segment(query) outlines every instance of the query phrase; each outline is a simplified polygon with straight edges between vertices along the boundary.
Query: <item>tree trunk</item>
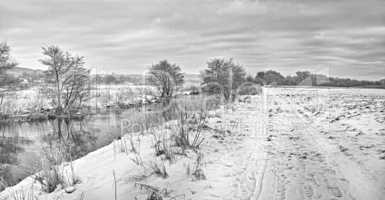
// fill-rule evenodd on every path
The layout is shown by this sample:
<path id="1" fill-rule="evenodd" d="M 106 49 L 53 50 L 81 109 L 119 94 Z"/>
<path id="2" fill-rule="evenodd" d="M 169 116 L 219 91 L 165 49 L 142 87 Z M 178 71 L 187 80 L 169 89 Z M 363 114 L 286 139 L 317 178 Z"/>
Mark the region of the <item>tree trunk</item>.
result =
<path id="1" fill-rule="evenodd" d="M 0 103 L 0 105 L 2 105 L 4 97 L 4 95 L 2 94 L 0 94 L 1 97 L 0 98 L 1 98 Z"/>
<path id="2" fill-rule="evenodd" d="M 57 71 L 55 71 L 56 79 L 57 95 L 57 102 L 58 104 L 56 110 L 56 114 L 62 114 L 63 110 L 61 102 L 61 96 L 60 81 L 59 72 Z"/>
<path id="3" fill-rule="evenodd" d="M 165 121 L 167 121 L 171 120 L 171 116 L 170 115 L 172 111 L 169 105 L 170 105 L 170 98 L 168 97 L 163 97 L 162 99 L 161 97 L 162 105 L 162 106 L 164 110 L 162 112 L 163 117 Z"/>

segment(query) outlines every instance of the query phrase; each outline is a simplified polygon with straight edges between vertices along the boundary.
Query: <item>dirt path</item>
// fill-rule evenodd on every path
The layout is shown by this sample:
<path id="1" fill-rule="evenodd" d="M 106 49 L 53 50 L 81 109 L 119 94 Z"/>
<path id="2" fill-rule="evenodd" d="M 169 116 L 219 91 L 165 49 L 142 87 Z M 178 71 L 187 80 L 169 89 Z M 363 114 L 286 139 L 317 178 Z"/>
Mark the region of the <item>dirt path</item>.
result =
<path id="1" fill-rule="evenodd" d="M 266 94 L 264 96 L 254 97 L 250 103 L 237 105 L 232 112 L 228 110 L 221 115 L 224 122 L 238 120 L 241 125 L 236 129 L 231 129 L 231 134 L 225 137 L 223 142 L 228 148 L 220 150 L 222 157 L 215 165 L 208 165 L 208 174 L 212 174 L 220 184 L 215 185 L 208 190 L 210 195 L 203 193 L 202 199 L 251 199 L 275 200 L 330 199 L 353 199 L 362 200 L 366 199 L 379 200 L 385 195 L 384 180 L 348 154 L 341 147 L 341 143 L 337 143 L 324 133 L 334 131 L 327 123 L 318 121 L 319 117 L 311 118 L 301 110 L 301 104 L 292 104 L 286 95 L 278 96 Z M 378 162 L 384 166 L 383 162 Z"/>
<path id="2" fill-rule="evenodd" d="M 304 118 L 304 114 L 297 109 L 284 109 L 290 108 L 288 99 L 283 97 L 271 96 L 267 101 L 269 112 L 269 117 L 267 126 L 269 144 L 264 149 L 269 152 L 268 165 L 265 176 L 265 182 L 262 183 L 264 188 L 271 186 L 273 187 L 274 195 L 266 191 L 260 199 L 370 199 L 383 199 L 385 192 L 383 184 L 383 180 L 377 179 L 366 169 L 360 164 L 356 162 L 343 152 L 338 145 L 331 143 L 329 139 L 322 133 L 329 131 L 327 126 L 308 119 Z"/>
<path id="3" fill-rule="evenodd" d="M 209 186 L 203 189 L 199 196 L 194 197 L 194 199 L 257 199 L 261 195 L 263 176 L 266 169 L 266 160 L 267 154 L 263 149 L 266 136 L 264 131 L 266 125 L 258 119 L 263 119 L 265 114 L 261 102 L 261 97 L 255 97 L 248 103 L 241 103 L 225 109 L 218 113 L 221 117 L 210 122 L 209 126 L 214 130 L 210 138 L 208 150 L 206 153 L 206 168 L 207 180 L 206 182 Z"/>

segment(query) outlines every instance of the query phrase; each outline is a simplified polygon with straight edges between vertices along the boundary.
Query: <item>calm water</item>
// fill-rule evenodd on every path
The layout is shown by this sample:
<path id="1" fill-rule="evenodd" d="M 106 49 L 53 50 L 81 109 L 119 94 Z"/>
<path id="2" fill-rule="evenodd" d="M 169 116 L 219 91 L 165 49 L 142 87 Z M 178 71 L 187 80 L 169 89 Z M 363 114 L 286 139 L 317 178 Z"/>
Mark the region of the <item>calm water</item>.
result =
<path id="1" fill-rule="evenodd" d="M 32 174 L 41 169 L 41 158 L 45 150 L 60 145 L 64 146 L 71 159 L 75 159 L 83 156 L 90 152 L 95 150 L 110 143 L 121 136 L 121 121 L 134 120 L 133 115 L 140 112 L 140 109 L 131 109 L 120 112 L 112 112 L 101 114 L 92 115 L 81 121 L 60 120 L 56 120 L 41 122 L 30 123 L 0 124 L 0 192 L 5 186 L 15 184 L 27 176 Z"/>

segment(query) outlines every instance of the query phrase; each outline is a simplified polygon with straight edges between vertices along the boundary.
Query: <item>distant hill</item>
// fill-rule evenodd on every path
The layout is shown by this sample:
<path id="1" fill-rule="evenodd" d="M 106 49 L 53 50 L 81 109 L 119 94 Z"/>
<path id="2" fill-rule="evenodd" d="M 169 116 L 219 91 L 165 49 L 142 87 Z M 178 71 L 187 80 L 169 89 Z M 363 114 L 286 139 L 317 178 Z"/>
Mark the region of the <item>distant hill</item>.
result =
<path id="1" fill-rule="evenodd" d="M 185 78 L 185 87 L 188 86 L 193 86 L 191 85 L 198 86 L 199 86 L 201 82 L 201 79 L 200 74 L 184 74 Z"/>
<path id="2" fill-rule="evenodd" d="M 8 74 L 13 75 L 17 77 L 24 75 L 22 74 L 37 75 L 43 75 L 44 71 L 43 70 L 35 69 L 26 68 L 20 67 L 15 67 L 7 71 Z"/>

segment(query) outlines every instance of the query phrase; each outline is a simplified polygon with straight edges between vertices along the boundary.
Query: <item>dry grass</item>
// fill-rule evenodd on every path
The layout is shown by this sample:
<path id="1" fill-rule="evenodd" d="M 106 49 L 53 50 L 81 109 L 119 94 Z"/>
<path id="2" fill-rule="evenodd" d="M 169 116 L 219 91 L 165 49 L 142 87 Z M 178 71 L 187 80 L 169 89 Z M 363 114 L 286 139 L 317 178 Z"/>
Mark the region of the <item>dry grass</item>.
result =
<path id="1" fill-rule="evenodd" d="M 165 159 L 171 161 L 169 162 L 173 162 L 175 159 L 175 152 L 173 148 L 173 144 L 169 134 L 166 133 L 169 131 L 159 130 L 160 134 L 154 133 L 153 132 L 154 147 L 155 155 L 158 156 L 164 156 Z"/>
<path id="2" fill-rule="evenodd" d="M 194 176 L 195 180 L 205 180 L 206 178 L 206 177 L 203 170 L 203 154 L 201 153 L 199 153 L 196 159 L 194 168 L 192 174 Z"/>
<path id="3" fill-rule="evenodd" d="M 31 188 L 30 190 L 26 190 L 22 189 L 13 191 L 10 195 L 9 198 L 11 200 L 38 200 L 38 199 L 34 193 L 33 189 Z"/>
<path id="4" fill-rule="evenodd" d="M 178 121 L 177 128 L 177 133 L 175 136 L 175 144 L 185 150 L 186 149 L 190 149 L 197 150 L 203 142 L 205 138 L 201 135 L 202 131 L 206 126 L 206 124 L 205 126 L 207 116 L 206 111 L 202 110 L 199 112 L 194 113 L 180 112 L 180 117 Z"/>
<path id="5" fill-rule="evenodd" d="M 63 199 L 59 196 L 53 197 L 48 199 L 48 198 L 39 197 L 39 196 L 35 194 L 33 188 L 29 189 L 31 190 L 26 190 L 22 188 L 23 189 L 16 190 L 11 193 L 8 197 L 9 200 L 59 200 Z M 85 200 L 85 195 L 83 191 L 78 199 L 79 200 Z"/>
<path id="6" fill-rule="evenodd" d="M 151 170 L 152 168 L 153 173 L 163 178 L 167 178 L 169 176 L 167 172 L 166 167 L 165 168 L 164 162 L 158 162 L 154 161 L 156 162 L 151 162 L 150 165 Z"/>
<path id="7" fill-rule="evenodd" d="M 56 188 L 60 185 L 64 185 L 64 179 L 58 167 L 56 166 L 51 167 L 53 168 L 48 169 L 44 169 L 40 172 L 34 175 L 35 181 L 36 181 L 41 184 L 42 188 L 44 192 L 50 193 L 56 190 Z"/>
<path id="8" fill-rule="evenodd" d="M 152 192 L 146 199 L 147 200 L 163 200 L 163 198 L 160 194 L 156 192 Z"/>
<path id="9" fill-rule="evenodd" d="M 170 191 L 166 188 L 158 188 L 158 187 L 147 184 L 136 182 L 135 185 L 135 187 L 139 187 L 140 190 L 144 190 L 147 194 L 145 198 L 147 200 L 163 200 L 163 197 L 165 197 L 168 199 L 175 199 L 175 200 L 180 196 L 185 196 L 183 195 L 179 195 L 175 197 L 170 197 L 170 195 L 171 191 Z M 136 196 L 135 199 L 137 199 Z"/>
<path id="10" fill-rule="evenodd" d="M 165 179 L 169 177 L 169 171 L 165 164 L 173 165 L 179 156 L 186 156 L 189 160 L 188 149 L 194 154 L 192 163 L 192 169 L 188 173 L 195 180 L 201 180 L 206 179 L 203 169 L 203 154 L 199 150 L 204 140 L 202 133 L 206 126 L 208 115 L 206 111 L 209 110 L 203 98 L 197 98 L 193 99 L 179 99 L 172 101 L 168 107 L 161 111 L 151 110 L 148 112 L 143 112 L 133 113 L 131 118 L 127 119 L 122 126 L 122 131 L 121 140 L 114 144 L 114 157 L 119 148 L 118 146 L 120 143 L 120 152 L 125 153 L 129 156 L 129 159 L 141 169 L 143 169 L 144 177 L 155 175 Z M 153 145 L 154 157 L 148 158 L 144 161 L 141 154 L 141 141 L 140 137 L 148 137 L 149 133 L 153 140 Z M 157 200 L 162 199 L 168 195 L 163 194 L 159 189 L 150 189 L 154 187 L 146 186 L 146 188 L 150 188 L 147 195 L 146 199 L 153 199 Z M 210 108 L 217 108 L 218 104 L 211 102 Z M 169 119 L 176 120 L 167 123 Z M 141 187 L 145 187 L 142 183 Z"/>
<path id="11" fill-rule="evenodd" d="M 50 193 L 54 191 L 59 187 L 65 187 L 72 186 L 80 182 L 80 178 L 76 176 L 73 165 L 71 160 L 69 164 L 69 167 L 65 167 L 63 163 L 65 159 L 64 158 L 69 155 L 64 155 L 65 153 L 59 149 L 54 148 L 50 147 L 51 148 L 45 148 L 43 152 L 42 165 L 43 170 L 34 175 L 34 179 L 41 185 L 44 192 Z"/>
<path id="12" fill-rule="evenodd" d="M 134 154 L 134 158 L 130 158 L 133 163 L 135 163 L 137 166 L 141 166 L 139 167 L 145 168 L 145 167 L 142 157 L 138 154 Z"/>

